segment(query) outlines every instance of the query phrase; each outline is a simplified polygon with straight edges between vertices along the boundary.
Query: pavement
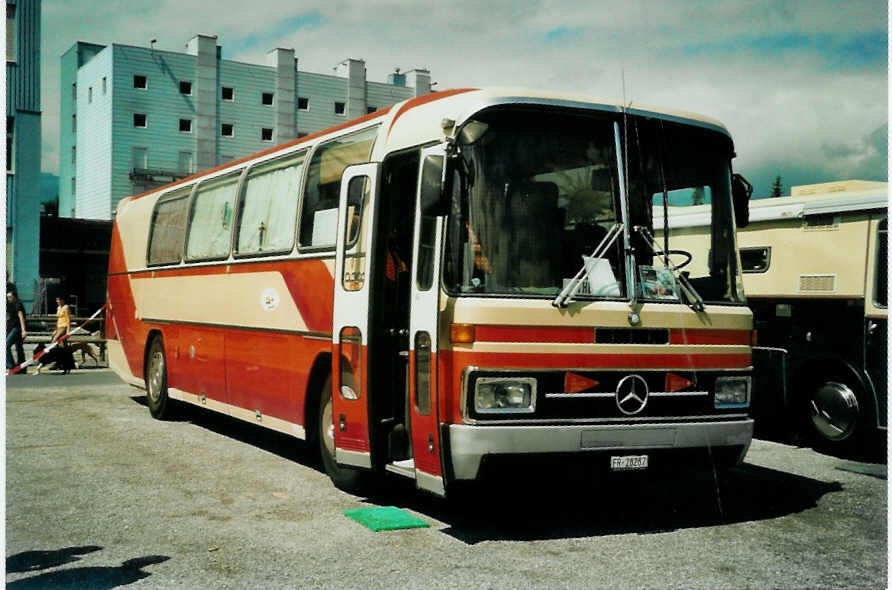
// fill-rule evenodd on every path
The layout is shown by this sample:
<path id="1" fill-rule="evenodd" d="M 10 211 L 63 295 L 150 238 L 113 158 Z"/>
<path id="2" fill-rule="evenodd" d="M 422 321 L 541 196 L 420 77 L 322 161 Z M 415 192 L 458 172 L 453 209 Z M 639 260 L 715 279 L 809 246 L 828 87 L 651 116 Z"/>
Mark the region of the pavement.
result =
<path id="1" fill-rule="evenodd" d="M 516 480 L 472 488 L 461 501 L 442 501 L 413 489 L 411 481 L 388 476 L 370 497 L 347 494 L 334 489 L 318 462 L 316 449 L 296 439 L 206 411 L 186 412 L 179 421 L 152 420 L 142 391 L 124 384 L 109 371 L 84 369 L 69 375 L 7 377 L 6 581 L 8 588 L 303 588 L 722 588 L 881 588 L 887 586 L 887 466 L 825 456 L 810 449 L 756 440 L 742 466 L 723 473 L 681 470 L 671 474 L 600 478 L 578 473 L 522 474 Z M 428 528 L 373 533 L 345 516 L 344 511 L 373 506 L 397 506 L 428 523 Z"/>

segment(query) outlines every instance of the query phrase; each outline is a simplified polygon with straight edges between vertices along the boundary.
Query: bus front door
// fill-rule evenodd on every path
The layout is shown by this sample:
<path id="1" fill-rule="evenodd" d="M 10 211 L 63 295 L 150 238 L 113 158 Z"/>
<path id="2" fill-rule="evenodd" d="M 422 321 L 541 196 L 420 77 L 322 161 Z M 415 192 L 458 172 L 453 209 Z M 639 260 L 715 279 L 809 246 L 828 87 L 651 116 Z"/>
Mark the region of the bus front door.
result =
<path id="1" fill-rule="evenodd" d="M 439 408 L 437 390 L 437 343 L 440 287 L 440 255 L 444 218 L 436 216 L 436 212 L 426 209 L 425 203 L 438 200 L 443 174 L 445 155 L 442 145 L 422 150 L 416 205 L 413 243 L 414 249 L 410 281 L 409 358 L 409 400 L 410 431 L 414 461 L 416 487 L 441 496 L 445 495 L 439 426 Z"/>
<path id="2" fill-rule="evenodd" d="M 374 225 L 376 187 L 379 174 L 379 164 L 350 165 L 343 173 L 337 226 L 332 333 L 332 369 L 331 378 L 332 420 L 334 432 L 335 459 L 338 464 L 363 468 L 372 468 L 368 378 L 369 306 L 371 267 L 372 229 Z"/>

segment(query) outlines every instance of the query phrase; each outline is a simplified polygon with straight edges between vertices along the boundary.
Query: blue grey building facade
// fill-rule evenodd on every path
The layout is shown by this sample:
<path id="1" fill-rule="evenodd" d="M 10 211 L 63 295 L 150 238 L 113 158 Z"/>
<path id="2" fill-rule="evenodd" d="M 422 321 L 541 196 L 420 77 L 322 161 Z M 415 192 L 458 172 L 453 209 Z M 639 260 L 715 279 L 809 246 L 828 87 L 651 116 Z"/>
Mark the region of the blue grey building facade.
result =
<path id="1" fill-rule="evenodd" d="M 339 64 L 336 75 L 326 75 L 299 71 L 293 49 L 274 49 L 267 54 L 267 64 L 252 64 L 222 59 L 217 37 L 198 35 L 188 42 L 185 53 L 116 44 L 105 46 L 78 42 L 62 56 L 60 146 L 60 216 L 110 220 L 119 199 L 323 129 L 411 97 L 430 92 L 430 75 L 425 69 L 408 72 L 412 86 L 406 86 L 406 74 L 392 74 L 387 83 L 367 82 L 364 61 L 350 58 Z"/>
<path id="2" fill-rule="evenodd" d="M 31 309 L 37 296 L 39 273 L 41 138 L 40 65 L 40 36 L 41 7 L 40 0 L 7 0 L 6 122 L 7 175 L 6 180 L 6 263 L 7 279 L 15 283 L 20 297 L 27 309 Z"/>

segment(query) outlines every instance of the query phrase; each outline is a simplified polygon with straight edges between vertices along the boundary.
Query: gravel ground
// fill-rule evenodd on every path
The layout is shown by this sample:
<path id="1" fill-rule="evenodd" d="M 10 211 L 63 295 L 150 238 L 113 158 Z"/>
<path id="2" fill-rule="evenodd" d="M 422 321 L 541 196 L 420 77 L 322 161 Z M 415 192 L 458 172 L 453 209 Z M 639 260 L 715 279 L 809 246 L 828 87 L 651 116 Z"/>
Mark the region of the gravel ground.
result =
<path id="1" fill-rule="evenodd" d="M 320 468 L 314 451 L 298 440 L 205 412 L 191 412 L 180 421 L 162 422 L 150 419 L 142 392 L 123 384 L 109 371 L 83 370 L 71 374 L 7 377 L 6 426 L 6 580 L 9 588 L 111 588 L 123 585 L 150 588 L 362 588 L 874 588 L 887 586 L 887 465 L 852 462 L 785 445 L 755 440 L 744 465 L 714 478 L 712 473 L 688 473 L 595 480 L 584 476 L 541 478 L 532 473 L 526 481 L 472 488 L 463 502 L 444 502 L 424 495 L 393 475 L 370 499 L 335 490 Z M 374 533 L 342 515 L 344 510 L 381 505 L 398 505 L 430 524 L 429 528 Z"/>

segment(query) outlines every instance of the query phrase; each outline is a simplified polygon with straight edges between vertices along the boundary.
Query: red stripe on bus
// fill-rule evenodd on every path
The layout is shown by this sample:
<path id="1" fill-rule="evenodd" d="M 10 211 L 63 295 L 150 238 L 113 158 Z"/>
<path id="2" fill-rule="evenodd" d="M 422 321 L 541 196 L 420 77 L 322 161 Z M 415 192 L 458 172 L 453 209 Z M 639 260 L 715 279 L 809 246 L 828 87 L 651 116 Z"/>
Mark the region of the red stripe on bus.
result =
<path id="1" fill-rule="evenodd" d="M 457 365 L 501 368 L 584 369 L 588 368 L 645 369 L 665 369 L 680 370 L 703 369 L 737 369 L 748 368 L 751 364 L 751 353 L 693 354 L 682 354 L 670 352 L 664 354 L 578 353 L 563 354 L 557 353 L 512 353 L 490 352 L 470 352 L 453 350 L 452 354 Z"/>
<path id="2" fill-rule="evenodd" d="M 409 100 L 397 111 L 392 120 L 388 131 L 388 135 L 399 117 L 409 110 L 418 106 L 455 95 L 478 90 L 477 88 L 459 88 L 436 92 L 420 96 Z"/>
<path id="3" fill-rule="evenodd" d="M 556 343 L 594 343 L 594 330 L 590 327 L 531 326 L 478 325 L 474 327 L 475 340 L 481 342 L 533 342 Z"/>
<path id="4" fill-rule="evenodd" d="M 670 329 L 670 344 L 715 345 L 749 345 L 751 341 L 751 332 L 748 330 L 722 330 L 700 329 Z"/>

